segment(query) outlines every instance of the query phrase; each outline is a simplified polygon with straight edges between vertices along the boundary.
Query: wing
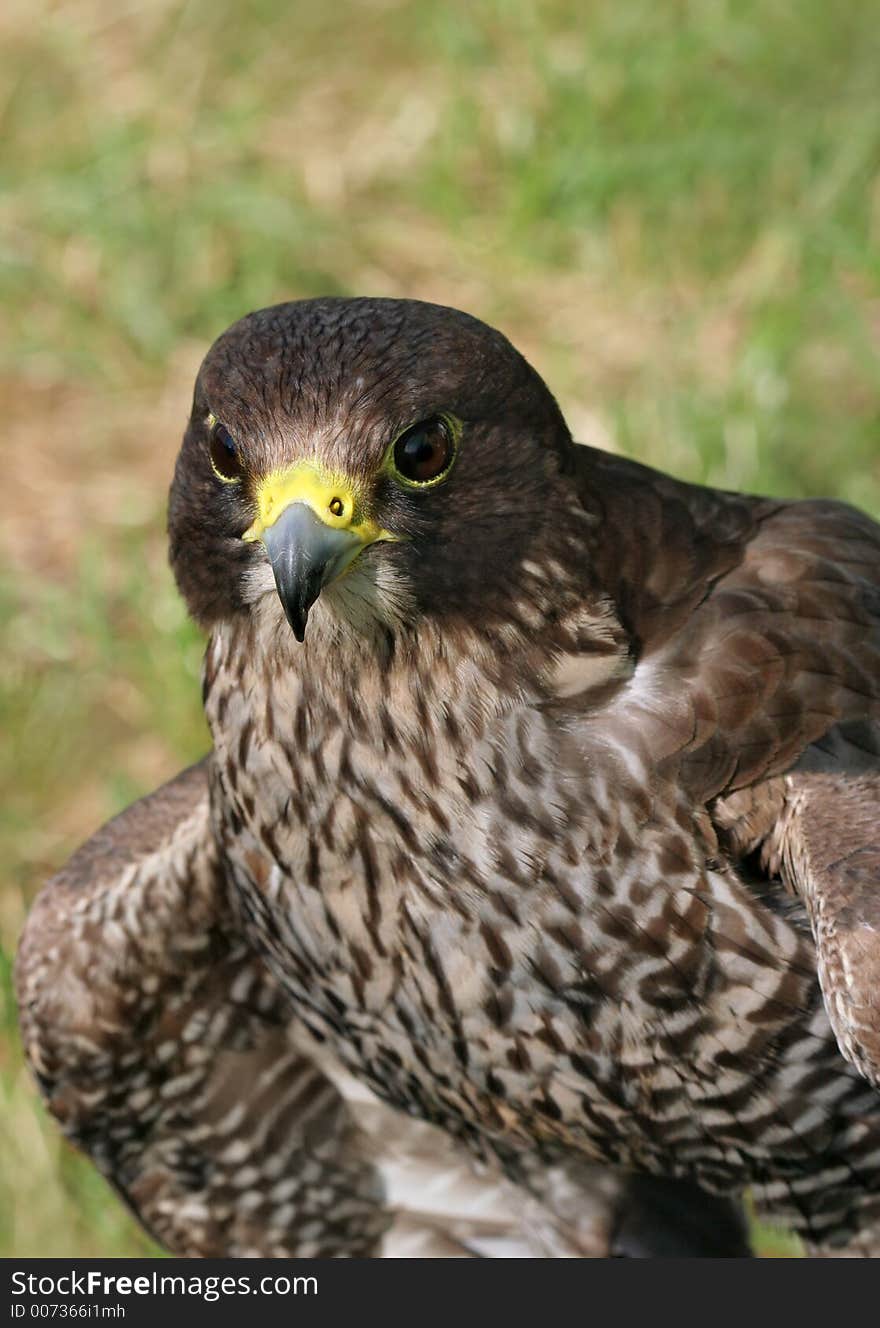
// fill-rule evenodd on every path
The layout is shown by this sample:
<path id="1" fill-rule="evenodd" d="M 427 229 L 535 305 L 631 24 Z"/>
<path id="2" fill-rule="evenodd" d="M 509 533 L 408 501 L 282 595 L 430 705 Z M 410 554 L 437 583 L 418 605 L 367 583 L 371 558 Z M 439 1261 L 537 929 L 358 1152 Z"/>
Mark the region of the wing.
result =
<path id="1" fill-rule="evenodd" d="M 602 721 L 622 745 L 647 752 L 658 775 L 681 786 L 697 806 L 707 806 L 731 860 L 784 882 L 803 897 L 812 923 L 823 995 L 842 1053 L 876 1083 L 880 1069 L 880 950 L 875 939 L 880 922 L 880 855 L 877 848 L 880 768 L 880 526 L 856 510 L 836 502 L 775 503 L 686 486 L 617 459 L 598 460 L 593 454 L 580 461 L 584 502 L 602 507 L 606 529 L 628 532 L 598 555 L 604 582 L 630 631 L 635 667 L 604 709 Z M 636 529 L 624 523 L 626 509 L 640 513 Z"/>
<path id="2" fill-rule="evenodd" d="M 578 482 L 584 504 L 598 513 L 597 535 L 587 556 L 627 633 L 633 669 L 613 697 L 606 720 L 645 735 L 654 763 L 703 802 L 789 771 L 811 744 L 822 741 L 834 727 L 880 720 L 880 526 L 850 506 L 830 501 L 780 503 L 681 484 L 640 465 L 578 448 Z"/>
<path id="3" fill-rule="evenodd" d="M 835 503 L 794 504 L 767 518 L 745 550 L 741 566 L 720 581 L 692 623 L 681 664 L 693 677 L 688 699 L 693 732 L 677 760 L 687 786 L 704 799 L 755 785 L 794 768 L 813 744 L 828 745 L 836 736 L 880 722 L 880 527 L 856 511 Z"/>
<path id="4" fill-rule="evenodd" d="M 154 1236 L 178 1255 L 299 1257 L 374 1252 L 390 1219 L 383 1205 L 379 1179 L 339 1093 L 290 1039 L 290 1012 L 254 956 L 235 938 L 209 822 L 208 767 L 204 761 L 123 813 L 88 841 L 41 893 L 30 915 L 20 947 L 16 974 L 24 1048 L 49 1107 L 72 1142 L 87 1151 Z"/>
<path id="5" fill-rule="evenodd" d="M 867 1078 L 880 1088 L 880 774 L 856 776 L 797 773 L 789 779 L 784 813 L 768 842 L 770 871 L 776 868 L 806 902 L 817 947 L 819 976 L 828 1013 L 843 1055 Z"/>

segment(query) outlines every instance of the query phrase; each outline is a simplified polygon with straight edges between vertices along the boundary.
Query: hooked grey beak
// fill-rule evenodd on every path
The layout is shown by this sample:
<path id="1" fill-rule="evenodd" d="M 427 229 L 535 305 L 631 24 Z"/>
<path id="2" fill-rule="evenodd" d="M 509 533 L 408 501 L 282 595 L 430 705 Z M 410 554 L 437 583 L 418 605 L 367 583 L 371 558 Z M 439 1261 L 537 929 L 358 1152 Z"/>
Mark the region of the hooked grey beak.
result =
<path id="1" fill-rule="evenodd" d="M 364 540 L 349 529 L 330 527 L 320 520 L 308 504 L 298 501 L 290 504 L 261 537 L 270 559 L 279 596 L 287 618 L 298 641 L 303 642 L 309 611 L 323 587 L 340 575 L 364 547 Z"/>

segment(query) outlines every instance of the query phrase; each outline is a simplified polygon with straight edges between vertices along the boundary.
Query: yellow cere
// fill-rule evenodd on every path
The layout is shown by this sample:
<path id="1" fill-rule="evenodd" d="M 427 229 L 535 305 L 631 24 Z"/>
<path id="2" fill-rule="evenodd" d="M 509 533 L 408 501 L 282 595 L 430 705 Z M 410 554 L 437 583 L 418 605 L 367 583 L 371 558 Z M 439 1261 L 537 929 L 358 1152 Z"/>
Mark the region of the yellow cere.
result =
<path id="1" fill-rule="evenodd" d="M 365 545 L 380 540 L 395 541 L 400 538 L 365 517 L 350 479 L 338 474 L 330 474 L 314 463 L 303 461 L 284 472 L 273 473 L 260 480 L 256 487 L 257 517 L 242 537 L 247 542 L 257 541 L 293 502 L 302 502 L 308 505 L 319 519 L 328 527 L 348 530 L 359 537 Z"/>

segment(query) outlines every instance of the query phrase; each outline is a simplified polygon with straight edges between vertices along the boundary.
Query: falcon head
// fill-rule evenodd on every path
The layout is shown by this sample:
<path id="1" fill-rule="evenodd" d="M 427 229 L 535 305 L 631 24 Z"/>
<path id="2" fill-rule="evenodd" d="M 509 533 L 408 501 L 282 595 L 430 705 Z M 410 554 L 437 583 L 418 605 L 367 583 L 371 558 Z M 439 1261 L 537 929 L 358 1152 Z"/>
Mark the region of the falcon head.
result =
<path id="1" fill-rule="evenodd" d="M 181 449 L 170 494 L 169 525 L 172 567 L 191 612 L 205 626 L 279 603 L 297 639 L 302 641 L 317 598 L 334 618 L 361 628 L 412 625 L 422 616 L 506 614 L 517 585 L 517 569 L 543 531 L 559 518 L 560 484 L 571 439 L 555 401 L 535 372 L 501 334 L 459 311 L 414 301 L 379 299 L 321 299 L 287 303 L 248 315 L 225 332 L 210 349 L 197 378 L 192 413 Z"/>

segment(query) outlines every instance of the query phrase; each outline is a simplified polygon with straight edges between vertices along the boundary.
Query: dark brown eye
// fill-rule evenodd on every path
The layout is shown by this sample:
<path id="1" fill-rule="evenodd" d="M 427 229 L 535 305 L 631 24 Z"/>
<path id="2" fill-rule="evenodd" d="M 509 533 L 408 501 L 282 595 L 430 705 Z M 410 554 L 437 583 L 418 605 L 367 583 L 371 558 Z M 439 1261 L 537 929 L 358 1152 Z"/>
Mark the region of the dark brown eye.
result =
<path id="1" fill-rule="evenodd" d="M 404 432 L 394 445 L 394 466 L 401 477 L 413 484 L 426 484 L 440 478 L 450 466 L 454 455 L 454 441 L 452 431 L 447 421 L 440 416 L 417 424 Z"/>
<path id="2" fill-rule="evenodd" d="M 212 467 L 219 478 L 227 482 L 237 482 L 244 476 L 244 468 L 237 447 L 227 428 L 217 420 L 211 423 L 209 442 L 209 451 Z"/>

